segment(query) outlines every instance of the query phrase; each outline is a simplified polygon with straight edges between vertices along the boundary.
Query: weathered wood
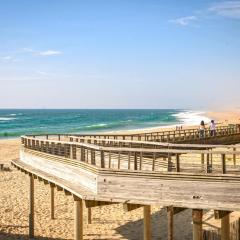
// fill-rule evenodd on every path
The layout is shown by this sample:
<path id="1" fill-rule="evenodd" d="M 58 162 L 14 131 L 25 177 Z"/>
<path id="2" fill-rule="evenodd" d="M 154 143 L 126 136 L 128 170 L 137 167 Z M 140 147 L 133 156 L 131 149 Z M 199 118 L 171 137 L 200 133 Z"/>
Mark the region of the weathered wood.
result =
<path id="1" fill-rule="evenodd" d="M 224 216 L 221 218 L 221 240 L 230 240 L 230 214 L 228 214 Z"/>
<path id="2" fill-rule="evenodd" d="M 200 209 L 193 209 L 192 212 L 193 228 L 193 240 L 203 240 L 202 225 L 202 219 L 203 211 Z"/>
<path id="3" fill-rule="evenodd" d="M 222 174 L 226 174 L 226 155 L 224 154 L 221 155 L 222 163 Z"/>
<path id="4" fill-rule="evenodd" d="M 87 220 L 88 224 L 91 224 L 92 222 L 92 208 L 87 208 Z"/>
<path id="5" fill-rule="evenodd" d="M 236 166 L 236 154 L 233 154 L 233 165 Z M 233 151 L 236 151 L 236 147 L 235 148 L 234 146 Z"/>
<path id="6" fill-rule="evenodd" d="M 86 208 L 89 208 L 103 206 L 112 204 L 116 204 L 112 202 L 101 201 L 89 200 L 85 200 L 85 204 Z"/>
<path id="7" fill-rule="evenodd" d="M 134 170 L 137 170 L 137 152 L 134 152 Z"/>
<path id="8" fill-rule="evenodd" d="M 148 205 L 143 207 L 144 219 L 144 240 L 151 240 L 151 233 L 152 235 L 151 230 L 151 207 L 152 206 Z"/>
<path id="9" fill-rule="evenodd" d="M 54 184 L 50 184 L 50 215 L 51 219 L 54 219 L 54 211 L 55 213 L 54 208 L 54 191 L 55 185 Z"/>
<path id="10" fill-rule="evenodd" d="M 74 201 L 74 240 L 83 240 L 83 211 L 82 200 L 77 198 L 75 198 Z"/>
<path id="11" fill-rule="evenodd" d="M 180 172 L 180 154 L 176 154 L 176 172 Z"/>
<path id="12" fill-rule="evenodd" d="M 174 211 L 172 206 L 168 206 L 170 207 L 167 207 L 167 219 L 168 225 L 167 223 L 168 227 L 168 232 L 167 236 L 168 234 L 167 239 L 169 240 L 173 240 L 173 219 Z"/>
<path id="13" fill-rule="evenodd" d="M 30 193 L 29 198 L 29 238 L 34 238 L 34 178 L 32 174 L 30 177 L 29 175 L 30 185 L 30 189 L 29 187 L 30 192 L 28 193 Z"/>
<path id="14" fill-rule="evenodd" d="M 100 151 L 101 161 L 101 168 L 105 168 L 105 162 L 104 155 L 104 151 Z"/>
<path id="15" fill-rule="evenodd" d="M 216 210 L 214 210 L 214 218 L 217 219 L 222 219 L 222 218 L 230 213 L 230 211 Z"/>
<path id="16" fill-rule="evenodd" d="M 143 205 L 137 204 L 130 204 L 124 203 L 123 206 L 124 211 L 127 212 L 138 209 L 138 208 L 143 207 Z"/>

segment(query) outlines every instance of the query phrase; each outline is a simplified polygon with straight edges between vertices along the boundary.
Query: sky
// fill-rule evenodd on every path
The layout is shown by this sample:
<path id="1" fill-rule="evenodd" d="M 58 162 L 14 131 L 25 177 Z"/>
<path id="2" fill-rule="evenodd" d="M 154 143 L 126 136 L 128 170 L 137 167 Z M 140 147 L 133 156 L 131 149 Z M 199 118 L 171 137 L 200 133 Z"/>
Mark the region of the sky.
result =
<path id="1" fill-rule="evenodd" d="M 138 108 L 166 108 L 213 109 L 240 107 L 240 1 L 184 0 L 82 0 L 20 0 L 0 0 L 0 108 Z"/>

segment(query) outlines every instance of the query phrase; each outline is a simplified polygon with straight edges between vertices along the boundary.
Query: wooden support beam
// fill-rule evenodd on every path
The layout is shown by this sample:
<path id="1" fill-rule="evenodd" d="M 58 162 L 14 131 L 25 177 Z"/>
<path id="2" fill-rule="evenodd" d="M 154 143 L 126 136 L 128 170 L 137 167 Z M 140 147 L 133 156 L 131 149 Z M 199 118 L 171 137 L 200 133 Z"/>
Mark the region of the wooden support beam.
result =
<path id="1" fill-rule="evenodd" d="M 214 210 L 214 215 L 215 219 L 221 219 L 221 240 L 229 240 L 230 238 L 230 230 L 229 217 L 231 212 L 229 211 Z"/>
<path id="2" fill-rule="evenodd" d="M 224 154 L 221 155 L 222 163 L 222 174 L 225 174 L 226 172 L 226 155 Z"/>
<path id="3" fill-rule="evenodd" d="M 87 208 L 87 220 L 88 224 L 91 224 L 92 222 L 92 208 Z"/>
<path id="4" fill-rule="evenodd" d="M 57 185 L 56 188 L 57 186 L 57 191 L 63 191 L 63 188 Z"/>
<path id="5" fill-rule="evenodd" d="M 175 215 L 185 210 L 187 210 L 187 208 L 175 207 L 173 207 L 173 214 Z"/>
<path id="6" fill-rule="evenodd" d="M 233 154 L 233 163 L 235 167 L 236 165 L 236 154 Z M 234 146 L 233 151 L 236 151 L 236 147 L 235 148 Z"/>
<path id="7" fill-rule="evenodd" d="M 137 152 L 134 152 L 134 170 L 137 170 Z"/>
<path id="8" fill-rule="evenodd" d="M 143 205 L 137 204 L 132 204 L 124 203 L 123 206 L 124 211 L 127 212 L 137 209 L 141 207 L 143 207 Z"/>
<path id="9" fill-rule="evenodd" d="M 232 213 L 230 211 L 216 210 L 214 210 L 214 215 L 215 219 L 221 219 L 226 216 L 230 213 Z"/>
<path id="10" fill-rule="evenodd" d="M 192 212 L 193 228 L 193 240 L 203 240 L 202 225 L 202 220 L 203 210 L 201 209 L 193 209 Z"/>
<path id="11" fill-rule="evenodd" d="M 49 184 L 49 182 L 47 180 L 43 180 L 45 185 Z"/>
<path id="12" fill-rule="evenodd" d="M 30 189 L 29 196 L 29 239 L 34 238 L 34 179 L 33 175 L 30 175 L 29 177 L 30 183 L 30 187 L 29 191 Z"/>
<path id="13" fill-rule="evenodd" d="M 69 196 L 73 194 L 72 193 L 65 189 L 63 190 L 65 194 L 65 195 Z"/>
<path id="14" fill-rule="evenodd" d="M 112 204 L 116 204 L 113 202 L 98 201 L 92 200 L 86 200 L 84 201 L 85 203 L 86 208 L 90 208 L 95 207 L 108 205 Z"/>
<path id="15" fill-rule="evenodd" d="M 174 211 L 172 206 L 168 206 L 170 207 L 167 207 L 167 222 L 168 228 L 167 239 L 169 240 L 173 240 L 173 221 Z"/>
<path id="16" fill-rule="evenodd" d="M 104 155 L 104 151 L 101 150 L 100 152 L 101 164 L 101 168 L 105 168 L 105 162 Z"/>
<path id="17" fill-rule="evenodd" d="M 230 240 L 230 213 L 228 213 L 228 214 L 221 218 L 221 240 Z"/>
<path id="18" fill-rule="evenodd" d="M 143 207 L 144 219 L 144 240 L 151 240 L 151 206 L 149 205 L 147 205 Z"/>
<path id="19" fill-rule="evenodd" d="M 82 199 L 77 198 L 79 197 L 74 196 L 74 240 L 83 240 L 83 210 Z"/>
<path id="20" fill-rule="evenodd" d="M 205 160 L 204 153 L 201 153 L 201 159 L 202 171 L 204 168 L 204 162 Z"/>
<path id="21" fill-rule="evenodd" d="M 180 172 L 180 154 L 176 154 L 176 172 Z"/>
<path id="22" fill-rule="evenodd" d="M 51 189 L 50 196 L 50 207 L 51 219 L 54 219 L 54 185 L 52 184 L 50 184 L 50 191 Z"/>

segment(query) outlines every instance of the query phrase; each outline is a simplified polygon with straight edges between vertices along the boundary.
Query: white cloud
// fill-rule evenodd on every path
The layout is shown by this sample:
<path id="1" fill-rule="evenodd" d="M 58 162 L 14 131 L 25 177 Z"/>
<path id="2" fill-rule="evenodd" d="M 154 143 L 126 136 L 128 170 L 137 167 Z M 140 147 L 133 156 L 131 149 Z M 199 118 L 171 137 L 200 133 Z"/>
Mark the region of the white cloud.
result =
<path id="1" fill-rule="evenodd" d="M 38 51 L 30 48 L 23 48 L 23 51 L 26 52 L 33 53 L 31 54 L 42 56 L 49 56 L 62 54 L 62 53 L 61 51 L 53 50 Z"/>
<path id="2" fill-rule="evenodd" d="M 48 50 L 46 51 L 38 52 L 38 55 L 45 56 L 58 55 L 62 53 L 59 51 L 52 50 Z"/>
<path id="3" fill-rule="evenodd" d="M 0 60 L 3 62 L 9 62 L 7 63 L 12 62 L 19 62 L 20 60 L 9 55 L 8 56 L 0 57 Z"/>
<path id="4" fill-rule="evenodd" d="M 175 19 L 170 20 L 170 22 L 181 26 L 186 26 L 190 24 L 192 22 L 197 20 L 197 17 L 192 15 L 193 16 L 187 16 Z"/>
<path id="5" fill-rule="evenodd" d="M 208 10 L 211 12 L 212 12 L 221 16 L 227 17 L 229 18 L 240 19 L 240 1 L 224 1 L 222 2 L 213 4 Z"/>

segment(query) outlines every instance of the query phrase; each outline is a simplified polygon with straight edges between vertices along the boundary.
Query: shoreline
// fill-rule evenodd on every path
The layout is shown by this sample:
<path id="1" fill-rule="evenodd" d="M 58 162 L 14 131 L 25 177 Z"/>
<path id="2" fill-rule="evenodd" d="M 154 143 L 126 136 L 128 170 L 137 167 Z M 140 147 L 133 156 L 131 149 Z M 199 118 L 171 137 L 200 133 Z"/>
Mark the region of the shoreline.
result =
<path id="1" fill-rule="evenodd" d="M 78 133 L 72 133 L 75 134 L 110 134 L 117 134 L 119 135 L 124 134 L 128 135 L 133 134 L 147 133 L 156 132 L 166 131 L 170 130 L 174 130 L 177 126 L 182 126 L 184 130 L 185 129 L 195 128 L 199 126 L 198 122 L 200 123 L 200 119 L 204 119 L 207 126 L 211 119 L 214 119 L 217 125 L 224 125 L 232 123 L 233 124 L 240 123 L 240 111 L 235 110 L 237 111 L 189 111 L 181 112 L 178 114 L 173 114 L 176 115 L 180 115 L 179 120 L 179 121 L 183 121 L 182 123 L 166 125 L 164 127 L 163 125 L 151 127 L 134 129 L 122 130 L 98 131 L 94 132 Z M 2 137 L 1 136 L 0 141 L 5 140 L 16 140 L 20 138 L 21 136 L 11 136 L 9 137 Z M 194 121 L 191 120 L 191 115 L 194 119 Z M 184 113 L 186 115 L 184 119 L 183 117 Z M 48 133 L 44 133 L 42 134 L 46 134 Z M 185 118 L 185 123 L 184 121 Z M 64 133 L 67 134 L 69 133 Z"/>

